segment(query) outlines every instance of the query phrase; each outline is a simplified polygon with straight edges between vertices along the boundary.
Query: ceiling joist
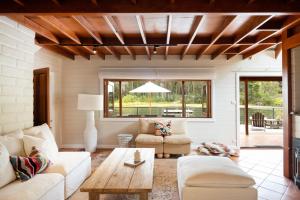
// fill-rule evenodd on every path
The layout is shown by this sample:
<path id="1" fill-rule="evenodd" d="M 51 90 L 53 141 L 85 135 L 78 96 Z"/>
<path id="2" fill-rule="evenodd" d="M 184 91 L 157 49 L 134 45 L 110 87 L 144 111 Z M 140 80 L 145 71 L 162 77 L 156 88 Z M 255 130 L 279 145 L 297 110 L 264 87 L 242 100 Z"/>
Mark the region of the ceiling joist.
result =
<path id="1" fill-rule="evenodd" d="M 125 45 L 125 40 L 124 42 L 123 35 L 117 30 L 117 26 L 116 23 L 115 23 L 113 18 L 110 16 L 103 16 L 103 17 L 107 24 L 118 39 L 119 40 L 121 44 Z M 131 55 L 134 60 L 136 59 L 136 57 L 134 53 L 126 46 L 124 46 L 124 48 L 127 52 L 130 56 Z"/>
<path id="2" fill-rule="evenodd" d="M 190 32 L 190 36 L 188 44 L 186 45 L 182 53 L 180 58 L 183 59 L 184 57 L 188 51 L 196 36 L 198 32 L 199 27 L 200 29 L 201 22 L 203 18 L 203 16 L 196 16 L 194 20 L 194 22 L 192 26 L 192 28 Z"/>
<path id="3" fill-rule="evenodd" d="M 142 40 L 144 44 L 147 44 L 146 36 L 144 31 L 145 27 L 144 29 L 144 24 L 141 17 L 138 15 L 136 15 L 136 18 L 140 34 L 141 34 Z M 151 54 L 148 46 L 145 46 L 145 49 L 149 60 L 151 60 Z"/>
<path id="4" fill-rule="evenodd" d="M 170 44 L 171 33 L 172 23 L 172 15 L 168 15 L 167 30 L 166 44 Z M 166 46 L 165 51 L 165 60 L 167 60 L 169 48 L 169 46 Z"/>
<path id="5" fill-rule="evenodd" d="M 78 22 L 91 36 L 94 39 L 100 44 L 103 44 L 103 41 L 100 34 L 97 32 L 93 30 L 93 27 L 89 22 L 84 16 L 72 16 L 74 20 Z M 121 59 L 121 58 L 120 54 L 116 53 L 115 51 L 110 48 L 106 46 L 104 46 L 104 50 L 105 48 L 109 53 L 113 55 L 119 60 Z"/>

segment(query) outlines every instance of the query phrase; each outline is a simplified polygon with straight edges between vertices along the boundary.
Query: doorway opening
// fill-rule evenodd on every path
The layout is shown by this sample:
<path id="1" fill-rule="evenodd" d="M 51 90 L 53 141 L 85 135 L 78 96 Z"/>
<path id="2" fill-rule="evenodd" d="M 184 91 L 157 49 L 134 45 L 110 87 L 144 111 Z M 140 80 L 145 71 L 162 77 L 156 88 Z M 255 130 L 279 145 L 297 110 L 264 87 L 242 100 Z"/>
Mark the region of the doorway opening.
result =
<path id="1" fill-rule="evenodd" d="M 240 146 L 243 147 L 266 148 L 283 148 L 283 125 L 282 121 L 283 117 L 282 78 L 280 77 L 240 77 Z"/>
<path id="2" fill-rule="evenodd" d="M 49 106 L 50 108 L 49 89 L 49 68 L 43 68 L 41 69 L 37 69 L 33 71 L 34 94 L 34 126 L 43 125 L 41 124 L 47 123 L 50 127 L 50 113 Z"/>

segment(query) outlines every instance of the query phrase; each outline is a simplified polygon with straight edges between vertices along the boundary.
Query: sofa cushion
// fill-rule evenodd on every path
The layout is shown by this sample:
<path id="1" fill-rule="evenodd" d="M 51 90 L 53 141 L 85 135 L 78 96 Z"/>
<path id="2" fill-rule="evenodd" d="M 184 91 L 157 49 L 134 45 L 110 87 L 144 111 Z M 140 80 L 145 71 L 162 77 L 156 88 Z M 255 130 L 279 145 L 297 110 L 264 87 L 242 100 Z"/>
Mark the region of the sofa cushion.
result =
<path id="1" fill-rule="evenodd" d="M 9 153 L 4 145 L 0 143 L 0 179 L 0 188 L 15 180 L 16 178 L 16 176 L 13 168 L 10 162 L 9 157 Z"/>
<path id="2" fill-rule="evenodd" d="M 57 155 L 58 151 L 58 147 L 55 140 L 54 136 L 52 132 L 46 123 L 44 124 L 39 126 L 35 126 L 31 128 L 27 129 L 24 130 L 24 134 L 27 135 L 44 139 L 46 140 L 48 144 L 47 143 L 48 152 L 51 153 L 51 161 L 54 162 L 54 160 Z"/>
<path id="3" fill-rule="evenodd" d="M 22 130 L 17 130 L 0 136 L 0 141 L 7 149 L 10 155 L 25 156 L 23 141 L 23 135 L 24 135 Z"/>
<path id="4" fill-rule="evenodd" d="M 187 134 L 186 127 L 186 120 L 184 119 L 175 119 L 177 120 L 172 120 L 172 134 L 175 135 L 173 134 L 178 135 L 182 135 Z"/>
<path id="5" fill-rule="evenodd" d="M 155 135 L 158 136 L 164 136 L 171 135 L 171 121 L 166 121 L 168 122 L 156 122 L 154 123 L 155 129 Z"/>
<path id="6" fill-rule="evenodd" d="M 58 152 L 55 151 L 55 149 L 51 148 L 51 143 L 50 145 L 49 140 L 46 140 L 42 138 L 30 136 L 28 135 L 24 135 L 23 139 L 24 143 L 24 147 L 26 155 L 29 156 L 33 147 L 35 147 L 40 150 L 40 152 L 44 154 L 52 163 L 56 161 Z"/>
<path id="7" fill-rule="evenodd" d="M 154 124 L 155 120 L 151 119 L 139 119 L 139 133 L 142 134 L 155 134 L 155 126 Z"/>
<path id="8" fill-rule="evenodd" d="M 254 179 L 238 167 L 233 161 L 228 158 L 224 157 L 210 156 L 186 156 L 178 159 L 178 170 L 180 170 L 181 177 L 178 177 L 183 184 L 187 186 L 196 187 L 208 187 L 235 188 L 244 188 L 249 187 L 254 185 L 255 183 Z"/>
<path id="9" fill-rule="evenodd" d="M 50 161 L 42 154 L 41 154 L 39 150 L 34 147 L 33 147 L 29 157 L 15 156 L 10 156 L 10 161 L 15 171 L 18 178 L 22 181 L 26 181 L 28 180 L 37 174 L 42 172 L 47 168 L 50 163 Z"/>
<path id="10" fill-rule="evenodd" d="M 140 134 L 136 137 L 135 141 L 136 143 L 149 144 L 162 144 L 163 142 L 163 138 L 162 136 L 158 136 L 147 134 Z"/>
<path id="11" fill-rule="evenodd" d="M 42 199 L 45 194 L 50 190 L 63 181 L 63 176 L 59 174 L 39 174 L 35 176 L 35 177 L 24 182 L 16 181 L 13 182 L 0 189 L 0 200 L 16 199 L 29 200 L 35 200 Z"/>
<path id="12" fill-rule="evenodd" d="M 191 143 L 191 139 L 188 137 L 184 135 L 171 135 L 169 136 L 165 136 L 164 139 L 164 143 L 169 144 L 179 144 L 177 145 L 184 144 L 189 144 Z"/>
<path id="13" fill-rule="evenodd" d="M 89 158 L 90 157 L 90 153 L 88 152 L 59 152 L 56 161 L 52 165 L 47 168 L 45 172 L 48 173 L 58 173 L 64 176 L 66 176 L 82 163 L 84 160 Z"/>

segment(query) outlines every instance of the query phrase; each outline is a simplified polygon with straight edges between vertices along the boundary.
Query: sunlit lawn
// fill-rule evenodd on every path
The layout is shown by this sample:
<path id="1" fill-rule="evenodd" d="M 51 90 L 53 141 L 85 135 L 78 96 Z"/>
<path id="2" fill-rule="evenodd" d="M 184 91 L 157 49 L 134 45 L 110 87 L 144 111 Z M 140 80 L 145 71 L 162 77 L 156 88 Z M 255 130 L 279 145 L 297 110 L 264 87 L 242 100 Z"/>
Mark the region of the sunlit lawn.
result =
<path id="1" fill-rule="evenodd" d="M 182 107 L 182 103 L 180 102 L 151 102 L 151 107 Z M 149 107 L 150 105 L 150 103 L 148 102 L 128 102 L 124 103 L 123 101 L 122 106 L 123 107 Z M 202 107 L 202 104 L 186 104 L 186 106 L 191 107 Z M 115 107 L 117 107 L 119 106 L 119 102 L 115 102 Z"/>

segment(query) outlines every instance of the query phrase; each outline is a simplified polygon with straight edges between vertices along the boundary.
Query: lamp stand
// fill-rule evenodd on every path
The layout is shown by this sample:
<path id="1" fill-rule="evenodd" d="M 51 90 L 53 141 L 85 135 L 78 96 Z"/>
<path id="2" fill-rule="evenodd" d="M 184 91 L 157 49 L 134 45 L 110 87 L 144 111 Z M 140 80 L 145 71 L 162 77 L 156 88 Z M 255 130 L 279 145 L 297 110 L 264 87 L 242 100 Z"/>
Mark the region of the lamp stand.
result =
<path id="1" fill-rule="evenodd" d="M 97 143 L 97 130 L 95 126 L 94 113 L 94 111 L 87 111 L 86 114 L 86 126 L 84 132 L 84 142 L 85 150 L 90 152 L 94 152 L 96 151 Z"/>

